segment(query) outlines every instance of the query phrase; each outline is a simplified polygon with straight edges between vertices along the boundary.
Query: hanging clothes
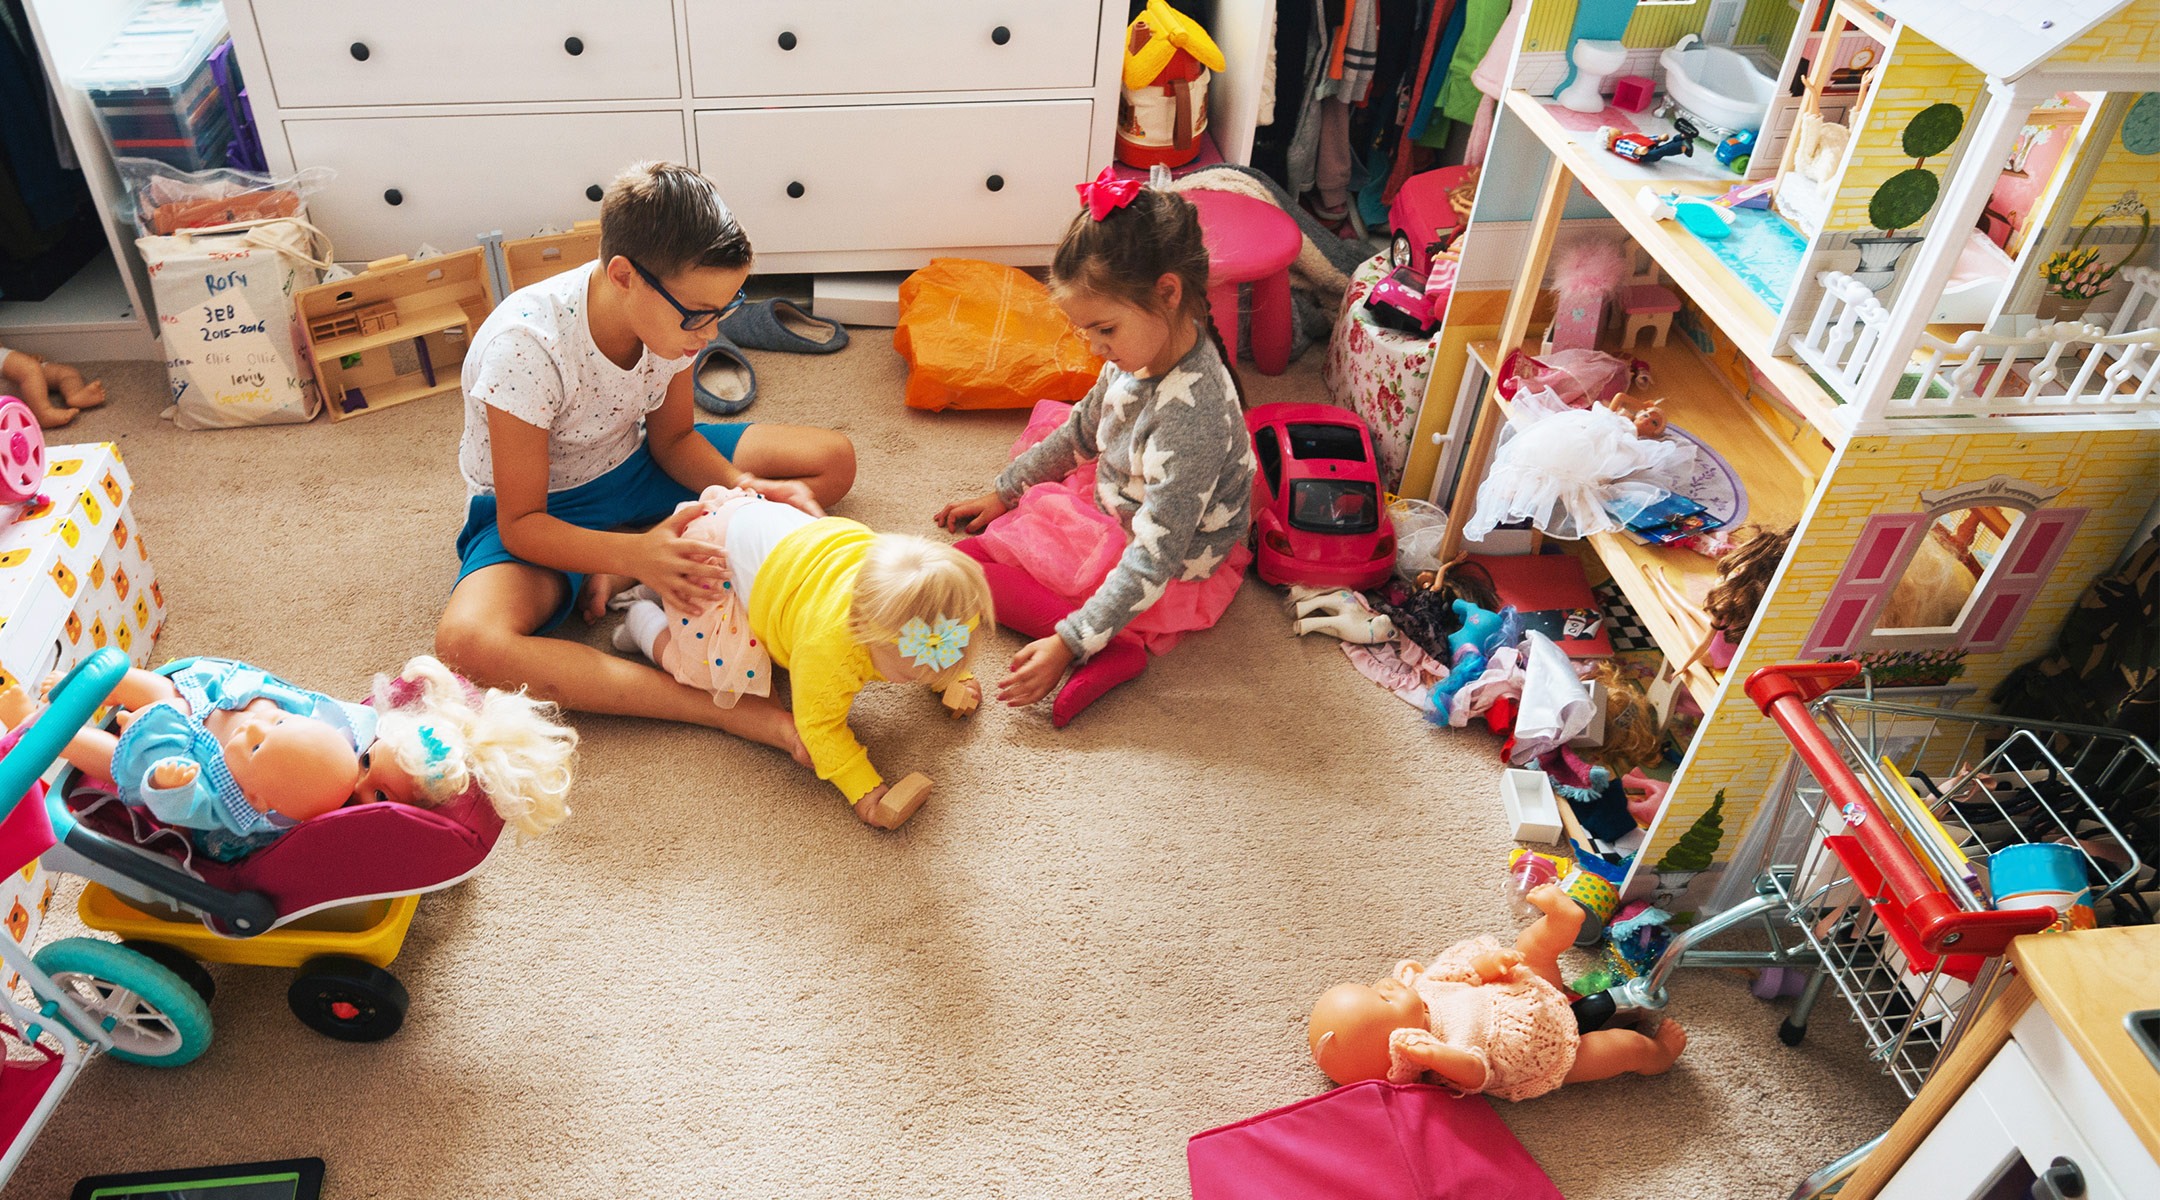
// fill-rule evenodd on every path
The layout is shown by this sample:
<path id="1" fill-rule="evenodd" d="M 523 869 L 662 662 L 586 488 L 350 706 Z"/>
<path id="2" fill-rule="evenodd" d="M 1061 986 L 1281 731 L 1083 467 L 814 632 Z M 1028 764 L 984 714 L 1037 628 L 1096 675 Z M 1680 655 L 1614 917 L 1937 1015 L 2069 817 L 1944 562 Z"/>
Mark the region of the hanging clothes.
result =
<path id="1" fill-rule="evenodd" d="M 1438 114 L 1448 120 L 1468 124 L 1474 121 L 1482 94 L 1471 78 L 1511 12 L 1510 0 L 1466 0 L 1461 9 L 1464 13 L 1464 29 L 1449 60 L 1449 68 L 1435 101 Z M 1437 130 L 1429 125 L 1418 141 L 1428 146 L 1444 145 L 1449 131 L 1443 123 Z"/>
<path id="2" fill-rule="evenodd" d="M 1385 203 L 1391 204 L 1402 184 L 1415 170 L 1419 158 L 1414 129 L 1420 109 L 1418 101 L 1423 95 L 1434 67 L 1435 53 L 1442 33 L 1459 6 L 1456 0 L 1439 0 L 1425 13 L 1423 46 L 1415 71 L 1408 79 L 1398 148 L 1381 196 Z"/>

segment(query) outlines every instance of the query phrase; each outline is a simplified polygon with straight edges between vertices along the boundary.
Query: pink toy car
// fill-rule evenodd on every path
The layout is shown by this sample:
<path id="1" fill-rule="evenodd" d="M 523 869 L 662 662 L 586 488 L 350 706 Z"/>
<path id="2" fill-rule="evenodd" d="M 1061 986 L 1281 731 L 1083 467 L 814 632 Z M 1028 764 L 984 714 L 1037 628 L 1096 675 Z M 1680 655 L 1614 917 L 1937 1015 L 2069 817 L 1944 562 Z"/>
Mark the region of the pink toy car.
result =
<path id="1" fill-rule="evenodd" d="M 1348 410 L 1321 404 L 1279 403 L 1254 408 L 1247 417 L 1260 469 L 1255 479 L 1253 524 L 1259 575 L 1266 583 L 1368 589 L 1387 579 L 1393 564 L 1395 536 L 1384 506 L 1370 431 Z"/>

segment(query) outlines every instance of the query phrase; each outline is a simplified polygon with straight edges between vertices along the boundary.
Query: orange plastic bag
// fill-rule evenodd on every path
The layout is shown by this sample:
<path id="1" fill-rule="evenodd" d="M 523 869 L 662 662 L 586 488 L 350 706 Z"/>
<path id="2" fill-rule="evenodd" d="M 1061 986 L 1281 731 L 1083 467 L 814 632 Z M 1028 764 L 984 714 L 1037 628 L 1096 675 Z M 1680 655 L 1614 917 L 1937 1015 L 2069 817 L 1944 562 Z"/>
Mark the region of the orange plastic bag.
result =
<path id="1" fill-rule="evenodd" d="M 1102 366 L 1040 283 L 1013 267 L 977 260 L 938 258 L 904 280 L 899 291 L 900 321 L 894 332 L 894 347 L 911 366 L 904 399 L 908 406 L 924 410 L 1027 408 L 1041 400 L 1078 401 L 1093 387 Z"/>

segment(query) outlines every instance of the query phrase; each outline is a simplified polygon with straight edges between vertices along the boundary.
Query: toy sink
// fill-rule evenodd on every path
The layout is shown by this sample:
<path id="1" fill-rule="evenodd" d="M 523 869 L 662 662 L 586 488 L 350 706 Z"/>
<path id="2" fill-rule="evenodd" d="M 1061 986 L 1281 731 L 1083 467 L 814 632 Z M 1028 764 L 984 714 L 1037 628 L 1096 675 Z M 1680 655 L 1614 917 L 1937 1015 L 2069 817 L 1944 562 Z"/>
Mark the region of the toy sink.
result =
<path id="1" fill-rule="evenodd" d="M 1691 33 L 1661 53 L 1658 60 L 1665 72 L 1665 84 L 1672 101 L 1709 124 L 1734 133 L 1759 129 L 1775 91 L 1775 81 L 1734 50 L 1703 43 L 1697 35 Z"/>

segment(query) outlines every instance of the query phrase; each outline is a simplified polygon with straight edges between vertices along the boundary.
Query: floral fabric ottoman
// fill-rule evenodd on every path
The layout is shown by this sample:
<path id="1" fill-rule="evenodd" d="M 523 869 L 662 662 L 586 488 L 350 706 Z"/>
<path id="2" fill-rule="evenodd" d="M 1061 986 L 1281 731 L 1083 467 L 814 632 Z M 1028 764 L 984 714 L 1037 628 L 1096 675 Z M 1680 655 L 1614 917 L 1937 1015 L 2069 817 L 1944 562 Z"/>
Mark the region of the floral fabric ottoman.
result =
<path id="1" fill-rule="evenodd" d="M 1392 492 L 1399 488 L 1433 363 L 1434 339 L 1395 332 L 1373 323 L 1364 307 L 1364 299 L 1389 270 L 1386 255 L 1378 255 L 1356 268 L 1329 345 L 1324 378 L 1330 401 L 1357 413 L 1370 426 L 1379 458 L 1382 484 Z"/>

